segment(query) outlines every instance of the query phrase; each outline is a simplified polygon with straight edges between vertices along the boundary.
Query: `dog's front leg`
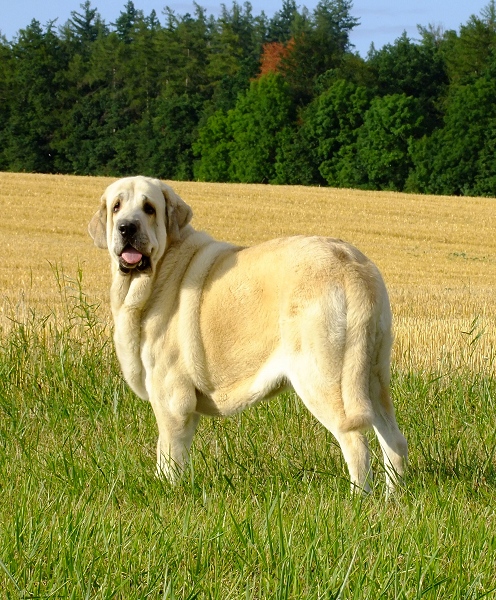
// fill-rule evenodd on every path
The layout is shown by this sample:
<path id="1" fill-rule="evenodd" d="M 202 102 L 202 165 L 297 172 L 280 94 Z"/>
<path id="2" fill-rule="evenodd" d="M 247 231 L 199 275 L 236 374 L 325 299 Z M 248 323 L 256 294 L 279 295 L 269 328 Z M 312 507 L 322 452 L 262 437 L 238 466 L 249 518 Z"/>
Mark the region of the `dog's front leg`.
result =
<path id="1" fill-rule="evenodd" d="M 160 398 L 151 398 L 151 403 L 156 417 L 159 434 L 157 445 L 157 476 L 164 477 L 172 483 L 176 482 L 183 472 L 188 459 L 193 437 L 201 415 L 185 408 L 191 403 L 188 393 L 184 393 L 167 400 Z"/>

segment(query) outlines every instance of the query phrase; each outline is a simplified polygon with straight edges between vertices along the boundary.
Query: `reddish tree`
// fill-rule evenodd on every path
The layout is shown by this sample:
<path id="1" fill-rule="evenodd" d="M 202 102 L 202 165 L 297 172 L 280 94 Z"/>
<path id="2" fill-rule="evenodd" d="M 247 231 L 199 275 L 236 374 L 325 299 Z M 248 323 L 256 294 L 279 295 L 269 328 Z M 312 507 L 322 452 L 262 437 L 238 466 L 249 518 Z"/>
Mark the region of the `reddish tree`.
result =
<path id="1" fill-rule="evenodd" d="M 260 60 L 261 65 L 258 77 L 260 77 L 269 73 L 274 73 L 280 71 L 280 66 L 283 59 L 287 58 L 293 45 L 293 40 L 291 40 L 286 44 L 279 42 L 271 42 L 264 44 Z"/>

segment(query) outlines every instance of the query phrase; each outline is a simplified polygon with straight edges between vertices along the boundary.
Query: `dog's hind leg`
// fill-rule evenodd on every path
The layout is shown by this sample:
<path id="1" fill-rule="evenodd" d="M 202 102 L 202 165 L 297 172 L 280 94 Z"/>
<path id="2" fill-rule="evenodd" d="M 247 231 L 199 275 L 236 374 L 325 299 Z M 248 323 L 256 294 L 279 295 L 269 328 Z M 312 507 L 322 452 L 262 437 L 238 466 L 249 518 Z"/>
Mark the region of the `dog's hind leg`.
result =
<path id="1" fill-rule="evenodd" d="M 343 414 L 343 402 L 339 383 L 332 385 L 318 385 L 321 374 L 315 371 L 308 374 L 304 381 L 293 378 L 292 383 L 296 392 L 310 412 L 333 434 L 339 444 L 348 469 L 352 492 L 369 492 L 371 488 L 372 476 L 368 443 L 366 435 L 360 429 L 347 429 L 344 425 L 346 421 Z"/>
<path id="2" fill-rule="evenodd" d="M 399 429 L 394 416 L 383 414 L 379 414 L 374 421 L 374 429 L 378 438 L 383 453 L 386 478 L 386 484 L 388 493 L 392 492 L 397 484 L 401 482 L 404 474 L 407 461 L 407 443 L 405 438 Z"/>
<path id="3" fill-rule="evenodd" d="M 407 462 L 408 448 L 407 442 L 400 430 L 397 423 L 393 406 L 390 398 L 389 387 L 389 377 L 387 372 L 384 380 L 388 383 L 383 383 L 384 379 L 380 375 L 374 374 L 371 378 L 371 393 L 374 401 L 375 409 L 374 414 L 373 427 L 379 441 L 383 455 L 387 490 L 388 493 L 392 492 L 396 484 L 400 483 L 404 474 Z"/>
<path id="4" fill-rule="evenodd" d="M 344 432 L 339 431 L 333 432 L 339 444 L 348 468 L 351 484 L 351 492 L 370 492 L 373 475 L 370 464 L 370 456 L 367 437 L 364 433 L 357 431 L 350 431 Z"/>

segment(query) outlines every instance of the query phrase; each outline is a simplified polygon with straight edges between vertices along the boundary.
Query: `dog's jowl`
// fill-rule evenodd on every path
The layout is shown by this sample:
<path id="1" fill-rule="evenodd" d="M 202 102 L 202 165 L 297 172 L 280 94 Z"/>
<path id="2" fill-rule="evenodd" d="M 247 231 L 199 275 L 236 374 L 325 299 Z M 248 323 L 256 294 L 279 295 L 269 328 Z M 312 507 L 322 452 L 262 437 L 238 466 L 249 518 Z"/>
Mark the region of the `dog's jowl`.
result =
<path id="1" fill-rule="evenodd" d="M 388 489 L 403 475 L 408 445 L 397 424 L 390 394 L 391 312 L 386 288 L 377 267 L 354 247 L 338 239 L 300 236 L 273 240 L 253 247 L 243 248 L 215 240 L 190 226 L 192 210 L 172 189 L 155 178 L 135 177 L 118 180 L 106 189 L 99 209 L 89 224 L 89 231 L 97 246 L 108 249 L 111 259 L 111 305 L 115 326 L 115 347 L 125 379 L 137 395 L 150 401 L 158 423 L 157 472 L 174 481 L 183 470 L 200 416 L 228 416 L 286 389 L 293 389 L 316 418 L 337 438 L 347 464 L 353 489 L 370 490 L 371 474 L 366 429 L 374 429 L 382 448 Z"/>

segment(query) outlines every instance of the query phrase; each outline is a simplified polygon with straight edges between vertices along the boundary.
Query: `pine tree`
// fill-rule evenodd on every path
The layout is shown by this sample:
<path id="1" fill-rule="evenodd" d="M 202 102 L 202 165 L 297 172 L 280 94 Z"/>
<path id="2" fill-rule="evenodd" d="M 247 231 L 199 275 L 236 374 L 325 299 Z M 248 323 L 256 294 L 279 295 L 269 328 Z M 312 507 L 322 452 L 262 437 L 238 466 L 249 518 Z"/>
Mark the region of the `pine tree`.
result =
<path id="1" fill-rule="evenodd" d="M 5 125 L 4 138 L 6 145 L 4 149 L 4 161 L 10 170 L 37 172 L 53 172 L 55 168 L 56 153 L 52 145 L 54 133 L 59 126 L 60 113 L 58 95 L 60 74 L 67 68 L 66 57 L 60 45 L 60 41 L 53 30 L 53 24 L 49 24 L 44 32 L 38 21 L 33 20 L 27 28 L 21 30 L 17 39 L 12 48 L 13 57 L 10 84 L 9 118 Z"/>
<path id="2" fill-rule="evenodd" d="M 349 34 L 359 21 L 350 15 L 352 4 L 351 0 L 320 0 L 311 16 L 304 12 L 294 20 L 291 50 L 283 62 L 283 71 L 295 94 L 301 104 L 307 104 L 311 99 L 315 91 L 315 85 L 319 77 L 328 71 L 339 67 L 345 54 L 351 49 Z"/>

